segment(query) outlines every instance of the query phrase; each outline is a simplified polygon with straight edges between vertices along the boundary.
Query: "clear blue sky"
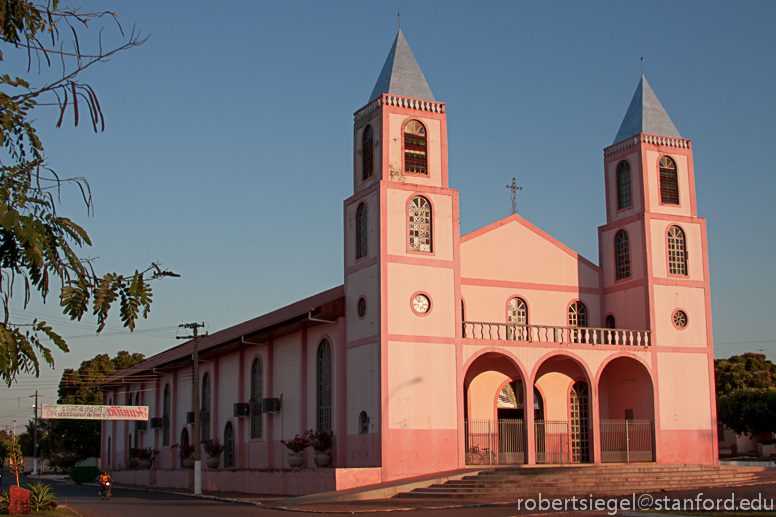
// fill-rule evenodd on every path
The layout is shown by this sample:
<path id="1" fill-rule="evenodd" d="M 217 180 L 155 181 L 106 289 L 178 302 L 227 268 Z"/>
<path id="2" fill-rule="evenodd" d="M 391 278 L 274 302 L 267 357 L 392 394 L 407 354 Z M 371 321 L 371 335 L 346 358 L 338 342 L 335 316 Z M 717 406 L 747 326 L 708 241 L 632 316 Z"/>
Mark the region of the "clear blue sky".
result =
<path id="1" fill-rule="evenodd" d="M 183 276 L 155 284 L 152 313 L 133 336 L 121 331 L 117 313 L 102 336 L 94 338 L 94 319 L 59 327 L 71 344 L 71 354 L 58 354 L 56 371 L 44 370 L 41 380 L 23 380 L 0 398 L 0 425 L 30 414 L 28 395 L 37 387 L 53 403 L 61 371 L 99 353 L 126 350 L 151 355 L 174 345 L 178 323 L 204 320 L 213 332 L 342 283 L 342 201 L 352 193 L 352 113 L 366 103 L 395 36 L 397 10 L 402 10 L 402 29 L 437 100 L 448 103 L 450 187 L 460 189 L 462 233 L 469 232 L 508 215 L 512 205 L 505 185 L 517 176 L 520 214 L 597 264 L 597 226 L 605 222 L 602 149 L 611 144 L 639 80 L 642 55 L 647 78 L 683 137 L 693 140 L 699 216 L 707 217 L 716 355 L 722 357 L 762 348 L 774 359 L 771 303 L 776 282 L 773 264 L 776 176 L 771 154 L 776 136 L 775 2 L 452 2 L 137 2 L 81 4 L 92 9 L 116 8 L 123 26 L 151 35 L 145 46 L 120 54 L 82 77 L 97 91 L 106 119 L 106 131 L 96 135 L 84 125 L 73 129 L 71 118 L 57 131 L 55 108 L 36 114 L 50 163 L 62 176 L 86 176 L 95 199 L 95 216 L 87 219 L 74 191 L 64 193 L 62 213 L 84 224 L 96 245 L 84 255 L 99 257 L 98 270 L 128 272 L 157 260 Z M 24 74 L 27 60 L 4 47 L 3 73 Z M 63 322 L 56 294 L 44 306 L 34 302 L 29 310 Z M 96 43 L 97 26 L 82 35 L 81 48 Z M 104 35 L 105 46 L 121 41 L 110 25 Z"/>

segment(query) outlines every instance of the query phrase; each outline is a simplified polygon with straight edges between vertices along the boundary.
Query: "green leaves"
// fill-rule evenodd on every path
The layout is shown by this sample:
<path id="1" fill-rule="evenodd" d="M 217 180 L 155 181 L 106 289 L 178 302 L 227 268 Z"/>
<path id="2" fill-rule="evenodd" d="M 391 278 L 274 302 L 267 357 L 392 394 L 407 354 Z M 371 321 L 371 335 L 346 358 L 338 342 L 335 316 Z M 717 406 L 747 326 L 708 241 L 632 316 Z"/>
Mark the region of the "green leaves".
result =
<path id="1" fill-rule="evenodd" d="M 771 433 L 776 432 L 776 389 L 770 388 L 744 388 L 733 391 L 729 394 L 717 398 L 717 420 L 739 434 L 748 433 L 753 435 L 763 433 Z"/>

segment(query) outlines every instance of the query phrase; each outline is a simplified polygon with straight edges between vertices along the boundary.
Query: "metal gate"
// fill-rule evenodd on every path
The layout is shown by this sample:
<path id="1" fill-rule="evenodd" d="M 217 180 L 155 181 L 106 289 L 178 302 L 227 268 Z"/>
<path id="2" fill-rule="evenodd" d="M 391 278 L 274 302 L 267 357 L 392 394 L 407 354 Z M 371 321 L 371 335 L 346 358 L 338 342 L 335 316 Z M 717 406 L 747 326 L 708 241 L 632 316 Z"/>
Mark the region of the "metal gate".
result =
<path id="1" fill-rule="evenodd" d="M 524 447 L 524 421 L 519 419 L 501 419 L 496 422 L 489 420 L 465 420 L 466 456 L 466 464 L 471 465 L 494 464 L 521 464 L 525 462 Z"/>
<path id="2" fill-rule="evenodd" d="M 600 423 L 601 437 L 601 462 L 609 463 L 649 462 L 654 461 L 653 425 L 651 420 L 624 420 L 602 419 Z"/>
<path id="3" fill-rule="evenodd" d="M 552 421 L 536 420 L 535 425 L 536 447 L 536 462 L 543 464 L 564 464 L 570 462 L 569 446 L 570 440 L 569 423 L 566 421 Z"/>

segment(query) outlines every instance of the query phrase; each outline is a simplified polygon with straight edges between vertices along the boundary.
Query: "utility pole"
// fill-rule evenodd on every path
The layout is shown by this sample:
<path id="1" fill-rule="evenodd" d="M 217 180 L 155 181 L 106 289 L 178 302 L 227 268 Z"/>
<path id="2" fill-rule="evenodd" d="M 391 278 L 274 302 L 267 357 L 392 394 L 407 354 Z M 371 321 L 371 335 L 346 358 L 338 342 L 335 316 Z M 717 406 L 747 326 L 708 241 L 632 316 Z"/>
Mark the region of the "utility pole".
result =
<path id="1" fill-rule="evenodd" d="M 201 484 L 202 477 L 201 462 L 201 413 L 200 402 L 199 379 L 199 366 L 198 343 L 200 338 L 208 334 L 198 335 L 198 330 L 206 325 L 203 323 L 187 323 L 178 325 L 181 328 L 191 329 L 193 335 L 189 336 L 178 336 L 177 339 L 193 339 L 193 371 L 194 395 L 193 400 L 195 421 L 194 424 L 194 457 L 195 461 L 194 470 L 194 495 L 201 495 L 202 491 Z"/>
<path id="2" fill-rule="evenodd" d="M 37 430 L 38 398 L 38 390 L 36 390 L 35 395 L 34 415 L 33 426 L 34 441 L 33 464 L 33 475 L 38 475 L 37 466 Z"/>

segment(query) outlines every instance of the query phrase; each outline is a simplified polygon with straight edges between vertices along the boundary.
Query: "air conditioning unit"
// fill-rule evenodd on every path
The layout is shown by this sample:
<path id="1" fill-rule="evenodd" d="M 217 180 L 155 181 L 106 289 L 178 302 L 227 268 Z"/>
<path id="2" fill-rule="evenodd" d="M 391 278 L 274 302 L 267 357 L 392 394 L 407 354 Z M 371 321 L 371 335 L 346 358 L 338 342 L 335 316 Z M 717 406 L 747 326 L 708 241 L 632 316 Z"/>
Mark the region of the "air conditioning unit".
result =
<path id="1" fill-rule="evenodd" d="M 187 412 L 186 415 L 186 423 L 189 424 L 194 424 L 195 422 L 195 413 L 193 412 Z"/>
<path id="2" fill-rule="evenodd" d="M 262 403 L 263 413 L 279 413 L 281 410 L 281 402 L 279 398 L 263 398 Z"/>
<path id="3" fill-rule="evenodd" d="M 149 427 L 152 429 L 162 429 L 163 427 L 163 419 L 161 418 L 150 418 L 149 423 Z"/>
<path id="4" fill-rule="evenodd" d="M 234 403 L 233 408 L 233 417 L 250 417 L 250 405 L 247 403 Z"/>
<path id="5" fill-rule="evenodd" d="M 148 428 L 147 427 L 148 422 L 144 421 L 135 421 L 135 431 L 144 431 Z"/>

